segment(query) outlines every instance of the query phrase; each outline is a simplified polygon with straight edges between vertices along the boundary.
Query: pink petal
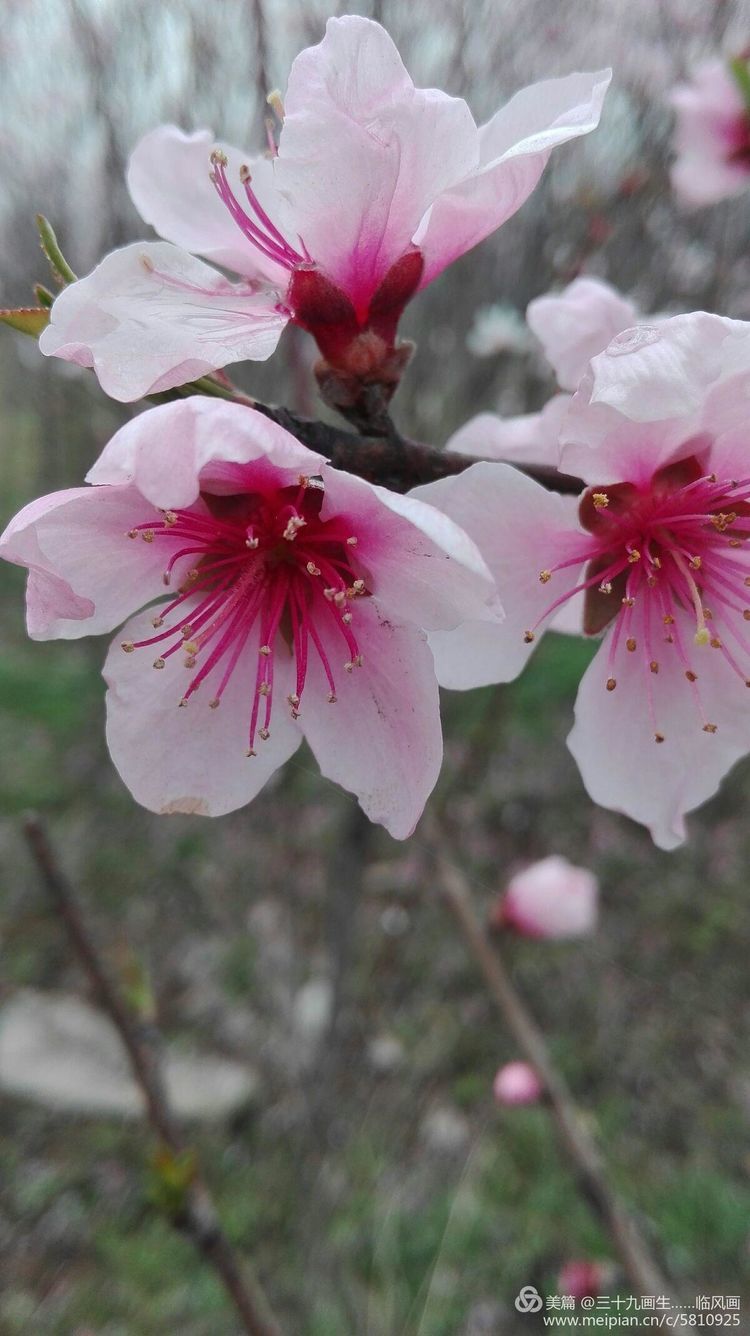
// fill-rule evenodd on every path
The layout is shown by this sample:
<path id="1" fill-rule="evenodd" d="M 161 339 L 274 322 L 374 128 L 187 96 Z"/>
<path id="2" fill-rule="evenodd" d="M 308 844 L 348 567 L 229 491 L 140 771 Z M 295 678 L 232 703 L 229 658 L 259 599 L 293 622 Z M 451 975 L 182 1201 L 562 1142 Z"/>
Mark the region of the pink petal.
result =
<path id="1" fill-rule="evenodd" d="M 500 923 L 528 936 L 543 939 L 568 939 L 589 935 L 595 929 L 597 916 L 598 884 L 596 877 L 588 869 L 576 867 L 560 856 L 553 855 L 531 865 L 513 877 L 509 883 L 501 906 Z"/>
<path id="2" fill-rule="evenodd" d="M 328 683 L 317 655 L 311 653 L 300 724 L 323 775 L 356 795 L 364 812 L 374 822 L 382 824 L 394 838 L 403 839 L 412 833 L 437 779 L 443 754 L 438 692 L 432 657 L 421 630 L 393 622 L 375 598 L 358 603 L 353 626 L 365 664 L 349 673 L 343 669 L 347 649 L 334 625 L 320 627 L 335 679 L 337 703 L 327 703 Z"/>
<path id="3" fill-rule="evenodd" d="M 478 166 L 465 172 L 465 179 L 442 195 L 433 206 L 413 240 L 425 253 L 423 284 L 430 281 L 450 263 L 493 232 L 523 204 L 539 180 L 553 147 L 592 131 L 598 123 L 611 74 L 610 70 L 591 74 L 577 74 L 532 85 L 516 94 L 480 131 L 480 158 Z"/>
<path id="4" fill-rule="evenodd" d="M 193 380 L 206 373 L 244 359 L 266 360 L 274 350 L 288 317 L 278 310 L 279 291 L 246 283 L 235 285 L 198 260 L 166 242 L 133 244 L 108 255 L 90 275 L 64 289 L 54 302 L 50 323 L 40 338 L 41 352 L 94 369 L 105 392 L 117 400 L 128 401 Z"/>
<path id="5" fill-rule="evenodd" d="M 323 42 L 302 52 L 293 63 L 285 100 L 286 115 L 275 166 L 277 187 L 291 204 L 299 235 L 313 258 L 348 294 L 360 311 L 394 262 L 406 252 L 423 215 L 434 199 L 477 165 L 479 151 L 477 130 L 466 103 L 438 91 L 415 88 L 390 37 L 379 24 L 354 15 L 328 21 Z"/>
<path id="6" fill-rule="evenodd" d="M 464 424 L 446 443 L 446 449 L 467 455 L 513 463 L 557 467 L 560 453 L 560 428 L 570 402 L 569 395 L 554 395 L 540 412 L 504 418 L 492 413 L 481 413 Z"/>
<path id="7" fill-rule="evenodd" d="M 540 571 L 576 555 L 588 542 L 576 522 L 576 499 L 553 494 L 506 464 L 479 463 L 462 474 L 420 487 L 411 493 L 451 516 L 475 541 L 496 582 L 505 617 L 501 625 L 468 620 L 453 632 L 434 632 L 430 637 L 440 684 L 458 690 L 512 679 L 520 672 L 535 646 L 523 639 L 562 590 L 576 584 L 576 570 L 566 571 L 567 581 L 559 590 L 555 581 L 540 583 Z M 542 635 L 543 626 L 535 636 L 535 641 Z"/>
<path id="8" fill-rule="evenodd" d="M 498 607 L 494 581 L 475 543 L 451 518 L 414 497 L 403 496 L 327 466 L 322 470 L 326 491 L 323 516 L 345 514 L 357 541 L 357 560 L 368 573 L 377 601 L 400 621 L 407 621 L 427 629 L 454 627 L 468 616 L 481 620 L 499 621 L 503 615 Z"/>
<path id="9" fill-rule="evenodd" d="M 733 153 L 744 146 L 746 131 L 746 110 L 738 87 L 729 69 L 727 60 L 713 60 L 698 66 L 693 73 L 691 84 L 680 84 L 672 90 L 669 99 L 676 112 L 675 145 L 677 157 L 671 171 L 672 186 L 680 201 L 689 208 L 705 206 L 735 195 L 746 189 L 750 181 L 749 165 L 741 158 L 733 158 Z"/>
<path id="10" fill-rule="evenodd" d="M 710 436 L 690 429 L 693 424 L 678 420 L 653 423 L 630 422 L 606 406 L 587 405 L 575 395 L 563 429 L 564 439 L 560 455 L 560 470 L 594 484 L 609 485 L 624 480 L 645 488 L 649 485 L 655 471 L 680 458 L 705 452 L 710 442 Z"/>
<path id="11" fill-rule="evenodd" d="M 245 163 L 250 167 L 254 192 L 273 221 L 279 226 L 278 207 L 272 162 L 264 157 L 249 158 L 243 151 L 217 141 L 210 130 L 201 130 L 188 135 L 173 125 L 163 125 L 146 134 L 138 143 L 130 159 L 126 181 L 131 197 L 142 218 L 153 226 L 162 237 L 187 251 L 202 255 L 214 263 L 251 278 L 262 277 L 284 290 L 288 277 L 284 269 L 264 255 L 245 238 L 218 195 L 209 177 L 211 152 L 217 147 L 228 158 L 227 173 L 237 199 L 243 202 L 245 194 L 239 178 L 239 167 Z"/>
<path id="12" fill-rule="evenodd" d="M 661 667 L 657 675 L 650 672 L 644 646 L 645 626 L 636 603 L 631 633 L 639 645 L 636 653 L 628 653 L 622 636 L 614 660 L 610 661 L 608 637 L 582 679 L 576 704 L 576 723 L 567 741 L 592 800 L 647 825 L 657 846 L 670 850 L 685 840 L 685 815 L 710 797 L 734 762 L 750 748 L 745 682 L 732 671 L 720 651 L 709 646 L 694 646 L 695 621 L 677 609 L 676 622 L 692 668 L 698 679 L 691 689 L 674 645 L 660 644 L 654 651 Z M 718 726 L 715 734 L 702 731 L 704 721 Z M 613 676 L 617 687 L 608 692 L 605 683 Z M 659 730 L 666 740 L 658 745 L 653 738 Z M 653 715 L 647 702 L 650 691 L 653 703 Z"/>
<path id="13" fill-rule="evenodd" d="M 211 687 L 209 680 L 184 709 L 178 706 L 191 677 L 179 654 L 169 657 L 161 671 L 152 668 L 152 657 L 146 649 L 124 655 L 120 640 L 137 640 L 153 634 L 149 617 L 139 616 L 126 625 L 110 649 L 103 672 L 109 687 L 107 698 L 107 739 L 113 761 L 133 797 L 146 808 L 163 814 L 181 812 L 193 815 L 219 816 L 245 805 L 257 794 L 276 770 L 296 751 L 302 736 L 282 703 L 291 686 L 291 659 L 276 655 L 275 685 L 280 695 L 279 708 L 274 708 L 269 740 L 257 744 L 257 756 L 247 757 L 250 706 L 257 667 L 258 631 L 252 634 L 223 694 L 220 708 L 210 709 Z"/>
<path id="14" fill-rule="evenodd" d="M 543 1093 L 543 1086 L 533 1067 L 528 1063 L 521 1061 L 514 1061 L 506 1064 L 498 1070 L 493 1082 L 493 1094 L 497 1103 L 508 1106 L 518 1106 L 536 1103 Z"/>
<path id="15" fill-rule="evenodd" d="M 617 334 L 637 324 L 639 316 L 635 306 L 609 285 L 597 279 L 584 276 L 576 279 L 560 293 L 542 296 L 531 302 L 527 309 L 527 323 L 542 344 L 545 355 L 555 370 L 558 382 L 563 389 L 575 391 L 592 357 L 604 350 Z"/>
<path id="16" fill-rule="evenodd" d="M 736 355 L 736 345 L 747 347 L 749 340 L 747 323 L 703 312 L 694 312 L 653 323 L 641 324 L 619 335 L 591 363 L 590 403 L 606 405 L 633 420 L 644 422 L 672 418 L 693 419 L 700 410 L 707 391 L 725 374 L 726 361 Z"/>
<path id="17" fill-rule="evenodd" d="M 162 577 L 165 556 L 158 544 L 129 539 L 128 532 L 134 525 L 149 520 L 149 506 L 134 487 L 103 489 L 89 487 L 56 493 L 33 502 L 13 519 L 0 540 L 0 556 L 31 569 L 27 595 L 27 625 L 33 639 L 73 638 L 110 631 L 136 608 L 164 592 Z"/>
<path id="18" fill-rule="evenodd" d="M 279 487 L 295 482 L 300 474 L 319 474 L 323 457 L 309 450 L 287 431 L 253 408 L 197 395 L 148 410 L 129 422 L 114 435 L 86 477 L 89 483 L 119 485 L 133 481 L 142 495 L 156 507 L 177 508 L 191 506 L 202 490 L 222 493 L 244 491 L 265 476 L 259 470 L 259 461 L 276 475 L 280 469 Z M 245 466 L 255 465 L 250 475 Z"/>

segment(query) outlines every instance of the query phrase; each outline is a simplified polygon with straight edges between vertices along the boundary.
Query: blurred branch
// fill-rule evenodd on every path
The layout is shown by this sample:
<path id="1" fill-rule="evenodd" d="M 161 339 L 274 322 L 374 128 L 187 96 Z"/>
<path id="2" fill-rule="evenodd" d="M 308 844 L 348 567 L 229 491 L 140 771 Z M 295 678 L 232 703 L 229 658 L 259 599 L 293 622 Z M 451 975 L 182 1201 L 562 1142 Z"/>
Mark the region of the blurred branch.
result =
<path id="1" fill-rule="evenodd" d="M 193 1154 L 170 1107 L 160 1068 L 158 1035 L 151 1024 L 143 1024 L 128 1010 L 109 976 L 86 925 L 74 891 L 60 869 L 41 820 L 32 814 L 24 820 L 24 834 L 54 911 L 60 918 L 70 944 L 96 993 L 97 999 L 117 1030 L 128 1056 L 134 1077 L 142 1094 L 148 1120 L 167 1152 L 157 1158 L 157 1173 L 160 1165 L 175 1196 L 173 1209 L 167 1213 L 172 1223 L 186 1235 L 219 1277 L 241 1320 L 243 1330 L 253 1336 L 281 1336 L 281 1330 L 256 1279 L 242 1267 L 222 1228 L 208 1187 L 190 1171 Z"/>
<path id="2" fill-rule="evenodd" d="M 470 886 L 460 868 L 438 852 L 437 863 L 440 891 L 458 929 L 515 1041 L 542 1081 L 559 1137 L 571 1162 L 582 1191 L 594 1208 L 608 1233 L 630 1283 L 637 1294 L 669 1295 L 669 1287 L 652 1256 L 636 1221 L 608 1181 L 606 1167 L 594 1139 L 589 1132 L 564 1079 L 554 1065 L 544 1038 L 515 988 L 499 954 L 482 929 L 473 908 Z"/>

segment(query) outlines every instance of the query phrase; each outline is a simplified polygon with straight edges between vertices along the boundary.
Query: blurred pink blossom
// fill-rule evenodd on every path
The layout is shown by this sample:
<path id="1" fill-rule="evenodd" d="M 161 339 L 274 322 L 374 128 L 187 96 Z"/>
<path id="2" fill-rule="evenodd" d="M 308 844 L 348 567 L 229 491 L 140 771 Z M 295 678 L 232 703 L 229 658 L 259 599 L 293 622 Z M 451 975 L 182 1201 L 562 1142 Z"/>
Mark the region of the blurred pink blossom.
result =
<path id="1" fill-rule="evenodd" d="M 561 1269 L 557 1279 L 557 1293 L 564 1295 L 571 1295 L 577 1301 L 590 1297 L 595 1298 L 601 1293 L 604 1280 L 604 1268 L 596 1261 L 585 1259 L 577 1259 L 566 1262 Z"/>
<path id="2" fill-rule="evenodd" d="M 574 866 L 561 856 L 553 855 L 533 864 L 512 878 L 491 922 L 494 926 L 510 928 L 523 935 L 536 938 L 563 939 L 588 935 L 594 931 L 597 917 L 598 883 L 594 874 L 586 869 Z"/>
<path id="3" fill-rule="evenodd" d="M 685 840 L 685 815 L 710 797 L 735 761 L 750 750 L 750 638 L 746 627 L 750 617 L 750 476 L 747 445 L 747 404 L 750 393 L 750 324 L 700 312 L 639 325 L 616 337 L 593 361 L 570 405 L 561 429 L 560 469 L 585 480 L 582 499 L 554 494 L 506 464 L 478 463 L 460 475 L 417 488 L 413 494 L 442 509 L 474 537 L 495 578 L 506 615 L 502 626 L 469 625 L 430 637 L 441 683 L 460 688 L 515 678 L 560 608 L 583 597 L 583 631 L 603 640 L 580 685 L 569 744 L 591 798 L 648 826 L 657 845 L 670 850 Z"/>
<path id="4" fill-rule="evenodd" d="M 107 737 L 113 760 L 136 800 L 155 812 L 221 815 L 250 801 L 305 737 L 324 775 L 355 794 L 367 815 L 401 839 L 411 834 L 438 775 L 442 752 L 438 688 L 424 628 L 456 625 L 465 614 L 499 616 L 490 575 L 471 540 L 440 512 L 333 468 L 277 425 L 248 407 L 195 396 L 138 415 L 115 435 L 87 476 L 91 485 L 36 499 L 13 519 L 0 540 L 1 556 L 28 568 L 27 613 L 28 632 L 36 639 L 102 634 L 126 622 L 107 658 Z"/>
<path id="5" fill-rule="evenodd" d="M 676 158 L 671 170 L 672 188 L 683 203 L 690 207 L 709 205 L 742 192 L 750 183 L 750 109 L 740 81 L 750 84 L 750 72 L 745 58 L 736 61 L 736 75 L 731 60 L 716 59 L 696 67 L 691 83 L 677 85 L 671 92 L 670 101 L 676 113 L 675 140 Z"/>
<path id="6" fill-rule="evenodd" d="M 546 357 L 554 369 L 561 390 L 574 391 L 585 373 L 592 357 L 603 350 L 616 335 L 637 323 L 640 317 L 636 307 L 612 286 L 595 277 L 581 276 L 561 291 L 548 293 L 529 303 L 526 315 L 528 326 L 541 343 Z M 569 393 L 554 395 L 539 412 L 505 418 L 493 413 L 484 412 L 469 420 L 448 440 L 446 448 L 461 453 L 512 463 L 556 467 L 559 461 L 561 424 L 570 400 Z"/>
<path id="7" fill-rule="evenodd" d="M 91 275 L 61 292 L 41 342 L 42 351 L 95 369 L 104 389 L 114 398 L 128 400 L 171 387 L 238 360 L 268 358 L 289 319 L 311 332 L 330 367 L 359 378 L 391 375 L 398 319 L 411 296 L 515 213 L 536 186 L 553 148 L 596 128 L 611 71 L 548 80 L 522 90 L 484 126 L 478 128 L 465 102 L 433 89 L 415 88 L 390 37 L 379 24 L 358 16 L 330 19 L 322 42 L 300 53 L 291 67 L 278 150 L 250 161 L 239 149 L 217 144 L 210 130 L 187 134 L 169 125 L 142 138 L 131 159 L 127 184 L 140 215 L 171 243 L 137 243 L 108 255 Z M 244 277 L 235 285 L 187 252 L 196 252 Z"/>
<path id="8" fill-rule="evenodd" d="M 525 1061 L 512 1061 L 499 1069 L 493 1081 L 493 1095 L 498 1104 L 511 1106 L 535 1103 L 541 1098 L 543 1086 L 533 1067 Z"/>

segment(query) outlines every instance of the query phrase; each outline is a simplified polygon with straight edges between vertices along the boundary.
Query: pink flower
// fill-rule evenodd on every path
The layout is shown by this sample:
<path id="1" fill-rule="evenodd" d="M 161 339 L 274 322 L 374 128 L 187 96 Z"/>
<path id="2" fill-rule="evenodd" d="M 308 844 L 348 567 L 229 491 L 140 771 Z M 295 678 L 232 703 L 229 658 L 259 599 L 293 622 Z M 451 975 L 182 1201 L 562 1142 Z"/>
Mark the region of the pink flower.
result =
<path id="1" fill-rule="evenodd" d="M 510 1106 L 529 1104 L 537 1102 L 543 1093 L 543 1086 L 533 1067 L 528 1063 L 521 1061 L 513 1061 L 500 1068 L 493 1081 L 493 1095 L 498 1104 Z"/>
<path id="2" fill-rule="evenodd" d="M 28 567 L 28 629 L 36 639 L 101 634 L 128 620 L 106 658 L 109 747 L 117 768 L 138 802 L 155 811 L 221 815 L 249 801 L 305 737 L 325 776 L 355 793 L 366 813 L 400 839 L 411 833 L 438 775 L 442 748 L 436 675 L 423 628 L 456 625 L 465 614 L 497 616 L 492 581 L 472 542 L 441 513 L 337 470 L 254 410 L 197 396 L 140 414 L 116 434 L 88 475 L 90 485 L 35 500 L 12 521 L 0 541 L 4 558 Z"/>
<path id="3" fill-rule="evenodd" d="M 595 928 L 597 915 L 598 883 L 596 877 L 588 870 L 573 865 L 561 856 L 550 856 L 530 866 L 510 880 L 505 894 L 492 920 L 493 926 L 510 928 L 525 936 L 543 939 L 565 939 L 589 935 Z"/>
<path id="4" fill-rule="evenodd" d="M 136 243 L 108 256 L 91 275 L 60 293 L 41 350 L 95 369 L 105 391 L 127 401 L 239 360 L 268 358 L 289 319 L 313 333 L 328 364 L 349 376 L 386 378 L 397 374 L 396 328 L 404 306 L 416 292 L 515 213 L 536 185 L 554 146 L 595 129 L 611 73 L 577 74 L 535 85 L 520 92 L 485 125 L 478 129 L 465 102 L 435 90 L 415 89 L 389 36 L 379 24 L 353 15 L 329 20 L 323 42 L 302 52 L 293 63 L 285 100 L 285 118 L 274 156 L 249 159 L 240 150 L 217 144 L 209 130 L 187 135 L 170 125 L 151 132 L 135 147 L 127 182 L 137 209 L 173 245 Z M 234 285 L 188 253 L 193 251 L 244 276 Z"/>
<path id="5" fill-rule="evenodd" d="M 504 464 L 477 464 L 458 477 L 419 487 L 414 494 L 444 510 L 474 538 L 496 579 L 507 617 L 501 627 L 464 625 L 457 634 L 437 633 L 431 641 L 441 682 L 458 688 L 513 678 L 560 607 L 582 600 L 584 632 L 603 641 L 580 685 L 570 746 L 591 797 L 647 825 L 659 846 L 672 849 L 685 838 L 684 815 L 707 799 L 735 760 L 750 749 L 750 552 L 750 456 L 747 443 L 747 405 L 750 394 L 750 324 L 697 312 L 637 327 L 616 338 L 597 358 L 572 401 L 562 432 L 561 469 L 584 479 L 586 487 L 580 501 L 550 493 Z"/>
<path id="6" fill-rule="evenodd" d="M 595 277 L 580 276 L 559 293 L 548 293 L 532 301 L 527 308 L 527 323 L 541 343 L 546 357 L 554 369 L 561 389 L 575 391 L 586 370 L 591 359 L 604 349 L 616 335 L 639 322 L 639 314 L 635 306 L 612 286 Z"/>
<path id="7" fill-rule="evenodd" d="M 741 193 L 750 181 L 750 111 L 747 98 L 750 76 L 746 59 L 734 61 L 715 59 L 696 68 L 692 83 L 679 85 L 673 89 L 669 99 L 676 112 L 675 147 L 677 156 L 671 171 L 671 181 L 675 194 L 689 207 L 705 206 Z"/>
<path id="8" fill-rule="evenodd" d="M 595 1298 L 601 1293 L 604 1279 L 603 1268 L 600 1263 L 586 1259 L 568 1261 L 561 1269 L 557 1281 L 557 1292 L 562 1295 L 571 1295 L 577 1301 L 590 1297 Z"/>
<path id="9" fill-rule="evenodd" d="M 610 285 L 596 278 L 585 276 L 576 279 L 559 293 L 549 293 L 532 301 L 526 312 L 529 327 L 539 340 L 563 390 L 574 391 L 587 370 L 591 358 L 603 350 L 616 335 L 637 323 L 640 317 L 634 305 Z M 569 393 L 552 396 L 540 412 L 506 418 L 490 413 L 481 413 L 462 426 L 447 442 L 447 448 L 461 453 L 520 464 L 554 467 L 559 463 L 561 425 L 570 401 Z"/>

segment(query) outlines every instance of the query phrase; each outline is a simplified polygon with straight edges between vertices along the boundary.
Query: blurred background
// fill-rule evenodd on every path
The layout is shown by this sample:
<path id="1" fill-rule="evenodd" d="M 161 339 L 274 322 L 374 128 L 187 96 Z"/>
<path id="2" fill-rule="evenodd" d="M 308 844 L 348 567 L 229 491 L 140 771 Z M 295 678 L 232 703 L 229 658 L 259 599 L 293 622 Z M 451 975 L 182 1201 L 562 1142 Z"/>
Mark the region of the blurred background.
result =
<path id="1" fill-rule="evenodd" d="M 113 974 L 133 991 L 149 976 L 197 1145 L 231 1239 L 253 1259 L 289 1331 L 306 1336 L 483 1336 L 534 1330 L 540 1319 L 515 1314 L 513 1298 L 524 1283 L 553 1293 L 559 1268 L 573 1257 L 601 1260 L 607 1293 L 628 1292 L 609 1243 L 576 1191 L 542 1108 L 499 1110 L 490 1091 L 497 1066 L 518 1056 L 489 1003 L 426 873 L 426 834 L 400 846 L 377 830 L 352 854 L 352 806 L 301 753 L 251 807 L 217 821 L 155 817 L 134 805 L 107 759 L 103 737 L 102 641 L 32 644 L 24 638 L 22 572 L 3 567 L 0 612 L 0 808 L 0 1331 L 11 1336 L 231 1336 L 237 1327 L 220 1288 L 155 1208 L 146 1145 L 111 1047 L 91 1025 L 85 983 L 44 900 L 18 828 L 25 808 L 42 810 Z M 691 844 L 671 856 L 656 852 L 641 828 L 590 804 L 564 743 L 588 644 L 551 636 L 516 685 L 445 698 L 446 766 L 432 806 L 486 913 L 514 869 L 553 852 L 596 870 L 604 890 L 600 929 L 584 944 L 511 943 L 505 957 L 605 1148 L 613 1179 L 641 1215 L 679 1292 L 748 1295 L 750 1195 L 747 945 L 750 763 L 742 763 L 691 824 Z M 407 434 L 439 444 L 476 411 L 528 412 L 552 393 L 552 378 L 522 319 L 528 300 L 585 272 L 612 281 L 648 311 L 703 308 L 750 319 L 750 210 L 747 196 L 690 215 L 669 194 L 670 87 L 705 57 L 748 47 L 750 6 L 725 0 L 375 0 L 346 8 L 381 20 L 393 35 L 416 81 L 465 96 L 479 121 L 534 79 L 612 64 L 615 76 L 599 132 L 558 151 L 533 197 L 498 234 L 455 265 L 410 307 L 402 329 L 419 347 L 393 408 Z M 146 234 L 123 187 L 127 155 L 141 133 L 166 119 L 260 149 L 267 90 L 284 85 L 293 54 L 319 38 L 334 4 L 297 0 L 0 0 L 0 291 L 3 306 L 27 304 L 33 280 L 49 281 L 32 217 L 45 212 L 79 275 L 113 247 Z M 105 401 L 92 376 L 39 355 L 33 342 L 0 331 L 0 521 L 38 493 L 78 484 L 97 452 L 131 409 Z M 235 378 L 262 398 L 316 414 L 307 337 L 289 329 L 273 362 L 242 369 Z"/>

